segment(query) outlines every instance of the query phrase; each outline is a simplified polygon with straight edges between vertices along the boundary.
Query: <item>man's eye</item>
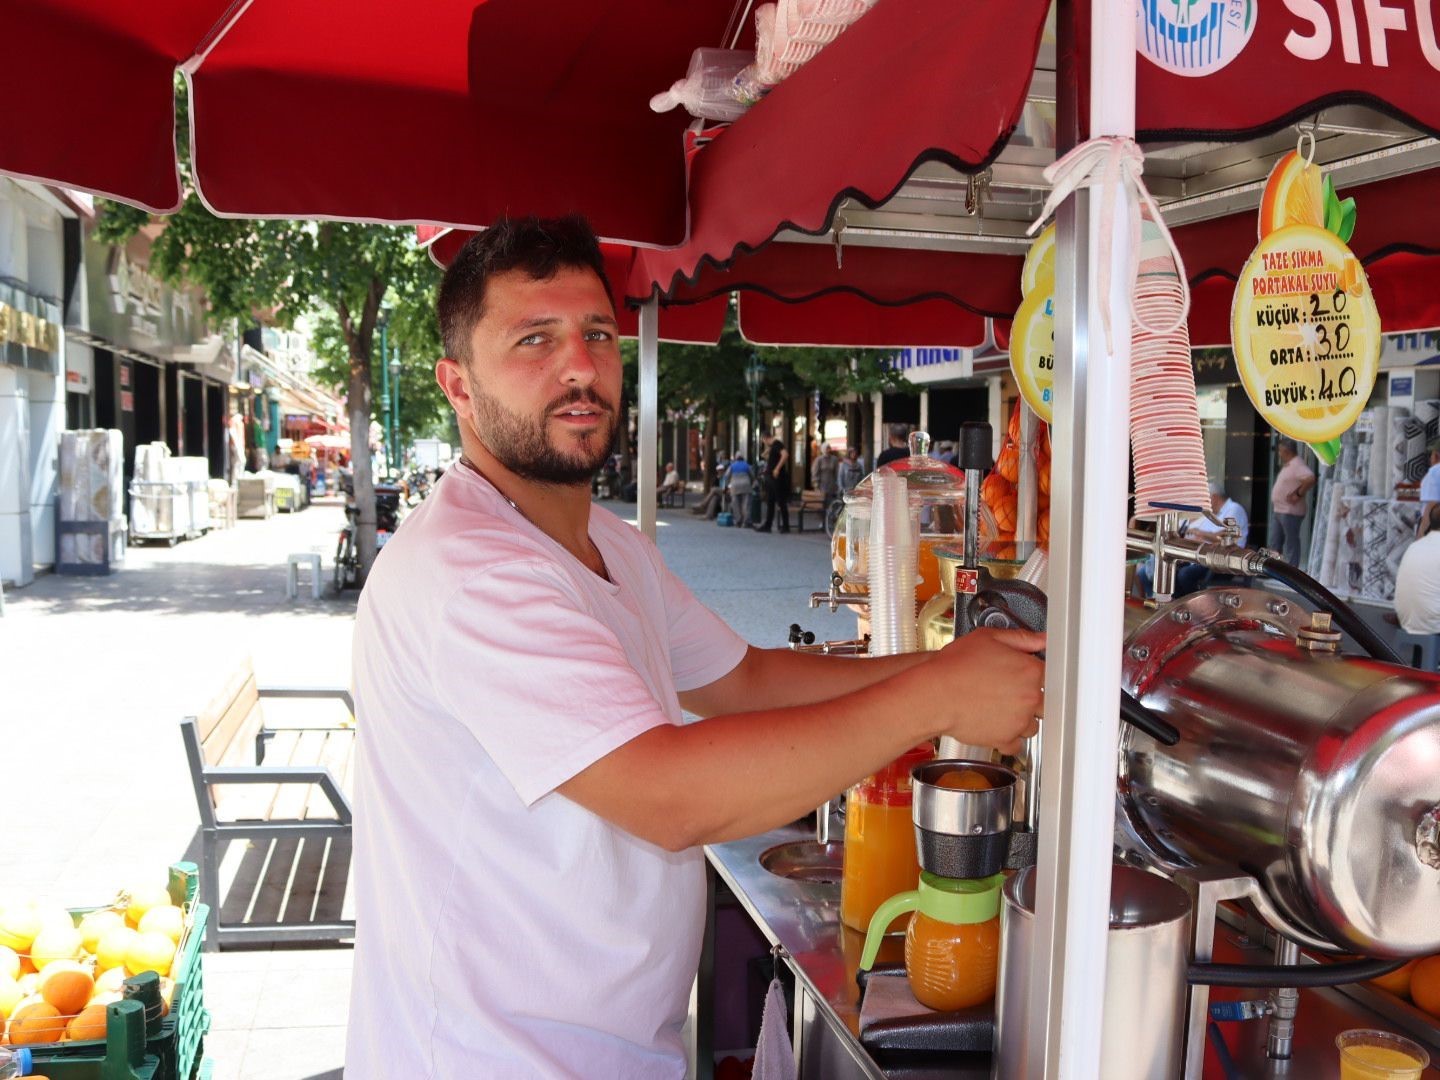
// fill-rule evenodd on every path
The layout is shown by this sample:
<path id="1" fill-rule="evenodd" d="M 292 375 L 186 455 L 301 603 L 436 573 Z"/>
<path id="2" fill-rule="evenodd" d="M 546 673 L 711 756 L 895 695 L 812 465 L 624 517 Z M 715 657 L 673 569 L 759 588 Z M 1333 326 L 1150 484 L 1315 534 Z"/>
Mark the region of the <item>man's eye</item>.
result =
<path id="1" fill-rule="evenodd" d="M 528 345 L 539 345 L 544 339 L 544 334 L 536 333 L 527 336 L 521 339 L 518 344 L 523 346 Z"/>
<path id="2" fill-rule="evenodd" d="M 587 340 L 596 341 L 608 341 L 613 339 L 613 335 L 609 331 L 603 330 L 591 330 L 586 333 Z"/>

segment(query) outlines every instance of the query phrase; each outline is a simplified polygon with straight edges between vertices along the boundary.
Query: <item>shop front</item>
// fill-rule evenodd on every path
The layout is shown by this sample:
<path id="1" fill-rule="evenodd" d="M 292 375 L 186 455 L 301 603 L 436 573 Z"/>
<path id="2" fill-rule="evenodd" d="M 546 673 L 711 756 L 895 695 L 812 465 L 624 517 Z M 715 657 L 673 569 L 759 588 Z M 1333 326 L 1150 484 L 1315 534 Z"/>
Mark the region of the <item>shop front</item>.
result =
<path id="1" fill-rule="evenodd" d="M 40 186 L 0 179 L 0 580 L 16 585 L 29 584 L 38 569 L 53 565 L 59 432 L 65 427 L 65 335 L 62 327 L 60 298 L 64 287 L 64 204 Z"/>
<path id="2" fill-rule="evenodd" d="M 171 287 L 148 270 L 149 241 L 142 233 L 123 247 L 113 247 L 98 239 L 89 223 L 83 228 L 84 290 L 72 301 L 66 320 L 73 353 L 67 378 L 73 387 L 88 386 L 88 404 L 83 417 L 94 426 L 122 431 L 126 493 L 133 477 L 135 448 L 153 442 L 165 443 L 172 455 L 206 459 L 210 477 L 227 477 L 229 452 L 227 395 L 236 368 L 235 351 L 208 325 L 206 300 L 198 289 Z"/>

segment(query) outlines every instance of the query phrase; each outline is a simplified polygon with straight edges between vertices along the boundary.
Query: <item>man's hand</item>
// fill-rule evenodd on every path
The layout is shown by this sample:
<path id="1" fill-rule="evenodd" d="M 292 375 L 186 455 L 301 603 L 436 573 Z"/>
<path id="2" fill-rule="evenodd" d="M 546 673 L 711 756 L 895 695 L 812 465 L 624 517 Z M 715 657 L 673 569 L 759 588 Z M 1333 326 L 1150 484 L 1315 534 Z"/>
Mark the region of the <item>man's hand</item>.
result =
<path id="1" fill-rule="evenodd" d="M 939 712 L 938 719 L 949 728 L 945 733 L 962 742 L 993 747 L 1008 755 L 1019 752 L 1025 739 L 1039 731 L 1038 716 L 1043 712 L 1045 663 L 1032 654 L 1045 649 L 1045 635 L 1023 630 L 994 630 L 981 628 L 953 642 L 935 655 L 931 662 L 917 666 L 898 678 L 915 682 L 928 705 Z"/>

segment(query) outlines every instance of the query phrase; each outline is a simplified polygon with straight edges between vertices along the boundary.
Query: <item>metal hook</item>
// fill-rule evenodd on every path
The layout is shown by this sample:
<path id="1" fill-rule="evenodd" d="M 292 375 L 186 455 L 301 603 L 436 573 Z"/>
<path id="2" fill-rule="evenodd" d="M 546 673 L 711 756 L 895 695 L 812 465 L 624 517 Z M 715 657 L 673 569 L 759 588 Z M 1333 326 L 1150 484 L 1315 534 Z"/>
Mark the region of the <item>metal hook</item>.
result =
<path id="1" fill-rule="evenodd" d="M 1316 145 L 1315 131 L 1317 126 L 1313 123 L 1296 124 L 1297 134 L 1297 144 L 1296 153 L 1301 156 L 1307 166 L 1313 165 L 1314 161 Z M 1304 150 L 1308 138 L 1308 153 Z"/>
<path id="2" fill-rule="evenodd" d="M 972 173 L 967 176 L 964 210 L 966 216 L 980 216 L 983 206 L 984 197 L 988 190 L 992 176 L 992 171 L 989 167 L 979 173 Z"/>
<path id="3" fill-rule="evenodd" d="M 842 234 L 848 223 L 844 215 L 836 214 L 832 226 L 832 238 L 835 252 L 837 269 L 843 269 L 843 247 Z"/>
<path id="4" fill-rule="evenodd" d="M 772 963 L 772 980 L 780 980 L 781 976 L 781 962 L 785 955 L 784 947 L 777 943 L 771 947 Z"/>

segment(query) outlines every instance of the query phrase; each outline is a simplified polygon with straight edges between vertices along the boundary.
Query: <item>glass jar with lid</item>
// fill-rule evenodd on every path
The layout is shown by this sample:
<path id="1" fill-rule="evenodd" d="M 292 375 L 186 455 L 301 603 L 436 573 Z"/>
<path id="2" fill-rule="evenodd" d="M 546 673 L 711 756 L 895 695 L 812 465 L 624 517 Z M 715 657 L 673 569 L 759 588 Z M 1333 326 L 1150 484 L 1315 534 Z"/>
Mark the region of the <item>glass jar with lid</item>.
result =
<path id="1" fill-rule="evenodd" d="M 930 455 L 930 435 L 919 431 L 910 434 L 910 455 L 886 466 L 905 476 L 912 508 L 919 516 L 919 549 L 917 559 L 917 605 L 922 605 L 942 589 L 936 548 L 963 544 L 965 517 L 965 475 L 961 470 Z M 844 496 L 844 509 L 832 540 L 832 568 L 844 578 L 843 592 L 864 592 L 868 584 L 868 543 L 873 495 L 870 475 Z M 980 531 L 982 540 L 993 534 L 993 526 L 982 506 Z"/>

